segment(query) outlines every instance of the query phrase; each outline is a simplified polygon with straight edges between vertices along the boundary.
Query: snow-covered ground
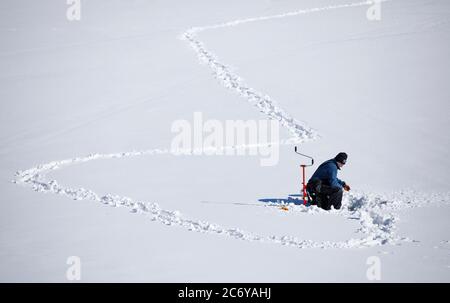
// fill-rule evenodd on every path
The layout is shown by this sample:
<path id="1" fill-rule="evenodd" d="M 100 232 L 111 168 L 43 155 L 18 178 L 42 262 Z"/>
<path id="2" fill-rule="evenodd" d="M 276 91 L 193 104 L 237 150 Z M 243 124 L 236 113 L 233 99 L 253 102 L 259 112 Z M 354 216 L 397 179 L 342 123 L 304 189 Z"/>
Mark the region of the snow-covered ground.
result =
<path id="1" fill-rule="evenodd" d="M 45 0 L 7 0 L 0 2 L 0 167 L 0 281 L 67 281 L 68 257 L 79 256 L 81 263 L 81 281 L 210 282 L 369 282 L 373 259 L 379 261 L 380 282 L 450 282 L 450 190 L 447 179 L 450 162 L 449 154 L 450 70 L 450 2 L 443 0 L 393 0 L 381 2 L 381 20 L 372 22 L 366 15 L 373 3 L 344 0 L 249 0 L 81 1 L 81 21 L 67 21 L 67 1 Z M 271 119 L 280 120 L 279 163 L 264 167 L 256 156 L 218 156 L 174 155 L 172 125 L 177 119 L 192 121 L 195 112 L 201 112 L 205 120 L 252 120 Z M 349 155 L 348 163 L 339 176 L 353 188 L 344 195 L 343 209 L 327 212 L 315 207 L 289 204 L 286 212 L 278 206 L 300 190 L 300 157 L 293 152 L 294 141 L 303 153 L 315 156 L 316 164 L 306 172 L 310 175 L 319 163 L 345 150 Z"/>

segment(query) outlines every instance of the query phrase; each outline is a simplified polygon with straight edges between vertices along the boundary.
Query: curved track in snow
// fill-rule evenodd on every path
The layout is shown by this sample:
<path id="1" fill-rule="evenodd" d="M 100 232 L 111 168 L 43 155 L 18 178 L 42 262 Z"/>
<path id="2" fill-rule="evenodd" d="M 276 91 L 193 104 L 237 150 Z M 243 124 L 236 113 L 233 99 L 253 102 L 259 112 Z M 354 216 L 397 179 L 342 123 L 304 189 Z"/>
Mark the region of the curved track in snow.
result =
<path id="1" fill-rule="evenodd" d="M 392 214 L 392 210 L 407 207 L 415 207 L 441 199 L 441 196 L 432 197 L 428 195 L 418 198 L 416 193 L 402 193 L 388 197 L 373 194 L 353 193 L 346 195 L 343 209 L 330 212 L 351 219 L 358 219 L 361 226 L 359 230 L 365 237 L 343 241 L 324 241 L 320 242 L 295 238 L 287 236 L 263 236 L 256 233 L 241 230 L 237 228 L 229 228 L 200 220 L 186 218 L 180 212 L 162 209 L 157 203 L 150 203 L 112 194 L 99 195 L 91 190 L 82 188 L 71 188 L 60 184 L 55 180 L 49 180 L 45 178 L 49 172 L 80 163 L 102 159 L 125 158 L 144 156 L 154 156 L 180 152 L 167 149 L 152 149 L 150 150 L 105 154 L 95 154 L 42 164 L 24 171 L 17 172 L 13 182 L 31 187 L 35 191 L 63 195 L 75 200 L 91 200 L 112 206 L 129 208 L 131 212 L 147 215 L 153 220 L 164 224 L 178 226 L 192 231 L 217 234 L 243 240 L 282 244 L 302 248 L 343 248 L 364 247 L 411 240 L 405 237 L 398 237 L 394 231 L 397 218 Z M 235 26 L 251 22 L 262 21 L 336 9 L 369 5 L 371 1 L 329 6 L 325 7 L 301 10 L 277 15 L 245 19 L 209 26 L 192 28 L 182 34 L 181 38 L 187 41 L 202 62 L 208 65 L 214 75 L 225 87 L 235 91 L 271 119 L 275 119 L 293 135 L 291 139 L 273 144 L 288 144 L 317 139 L 319 134 L 304 123 L 296 120 L 283 111 L 271 97 L 246 85 L 240 77 L 232 72 L 228 66 L 220 62 L 213 53 L 207 50 L 205 46 L 196 36 L 199 32 L 224 27 Z M 326 212 L 314 207 L 309 207 L 289 205 L 290 211 L 313 214 Z M 251 148 L 251 146 L 222 147 L 226 149 Z M 183 150 L 183 154 L 194 154 L 196 150 Z"/>

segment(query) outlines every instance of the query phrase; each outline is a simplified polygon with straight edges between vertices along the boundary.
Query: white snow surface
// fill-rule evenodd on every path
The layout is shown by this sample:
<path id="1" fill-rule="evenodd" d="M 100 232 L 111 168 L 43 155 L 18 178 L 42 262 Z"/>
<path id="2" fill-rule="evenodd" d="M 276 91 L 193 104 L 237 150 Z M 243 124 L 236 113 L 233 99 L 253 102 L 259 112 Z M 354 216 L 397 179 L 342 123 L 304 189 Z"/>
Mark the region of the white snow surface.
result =
<path id="1" fill-rule="evenodd" d="M 368 21 L 365 12 L 373 2 L 323 1 L 114 1 L 100 1 L 84 3 L 81 22 L 65 21 L 65 5 L 47 1 L 3 1 L 2 6 L 0 59 L 1 95 L 0 163 L 2 180 L 0 281 L 66 281 L 67 257 L 75 255 L 82 259 L 82 281 L 213 282 L 290 282 L 367 281 L 368 256 L 380 257 L 383 282 L 450 281 L 449 234 L 450 195 L 446 179 L 449 166 L 448 150 L 449 72 L 450 4 L 442 0 L 382 0 L 382 20 Z M 261 167 L 256 157 L 197 156 L 194 150 L 185 150 L 182 157 L 170 150 L 170 124 L 177 119 L 192 119 L 193 111 L 201 111 L 210 119 L 279 119 L 284 137 L 274 144 L 280 148 L 280 163 L 272 167 Z M 343 208 L 330 211 L 295 204 L 287 196 L 299 190 L 299 157 L 292 152 L 296 143 L 305 153 L 315 155 L 316 165 L 345 149 L 350 159 L 339 175 L 353 187 L 344 197 Z M 246 149 L 252 146 L 228 146 L 223 149 Z M 132 214 L 116 210 L 122 207 Z"/>

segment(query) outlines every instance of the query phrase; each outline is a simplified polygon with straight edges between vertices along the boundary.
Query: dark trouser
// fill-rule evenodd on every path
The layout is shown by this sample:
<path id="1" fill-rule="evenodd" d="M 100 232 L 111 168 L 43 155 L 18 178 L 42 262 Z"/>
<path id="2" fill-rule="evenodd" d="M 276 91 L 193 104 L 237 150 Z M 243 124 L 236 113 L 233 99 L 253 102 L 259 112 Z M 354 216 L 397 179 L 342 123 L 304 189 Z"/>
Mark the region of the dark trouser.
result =
<path id="1" fill-rule="evenodd" d="M 326 210 L 330 210 L 332 205 L 336 209 L 340 209 L 342 201 L 343 194 L 343 190 L 338 187 L 333 187 L 326 185 L 322 184 L 321 180 L 314 180 L 309 182 L 307 186 L 308 193 L 309 193 L 313 201 L 312 202 L 313 205 L 316 205 Z"/>
<path id="2" fill-rule="evenodd" d="M 325 185 L 322 185 L 321 188 L 320 195 L 319 193 L 321 203 L 320 207 L 326 210 L 330 210 L 332 205 L 335 209 L 340 209 L 341 207 L 343 192 L 342 188 L 337 187 L 333 187 Z"/>

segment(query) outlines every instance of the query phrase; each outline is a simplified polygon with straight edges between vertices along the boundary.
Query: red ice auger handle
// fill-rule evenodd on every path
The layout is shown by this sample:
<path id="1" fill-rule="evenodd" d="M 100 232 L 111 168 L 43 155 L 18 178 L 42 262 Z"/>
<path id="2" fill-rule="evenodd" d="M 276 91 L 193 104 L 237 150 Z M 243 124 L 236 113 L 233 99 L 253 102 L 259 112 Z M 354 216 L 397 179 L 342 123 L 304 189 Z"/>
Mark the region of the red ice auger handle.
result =
<path id="1" fill-rule="evenodd" d="M 313 158 L 309 156 L 298 152 L 298 149 L 296 145 L 294 149 L 296 151 L 294 152 L 300 155 L 308 158 L 311 159 L 311 164 L 309 165 L 301 164 L 304 165 L 306 167 L 313 166 L 314 164 L 314 160 Z"/>

